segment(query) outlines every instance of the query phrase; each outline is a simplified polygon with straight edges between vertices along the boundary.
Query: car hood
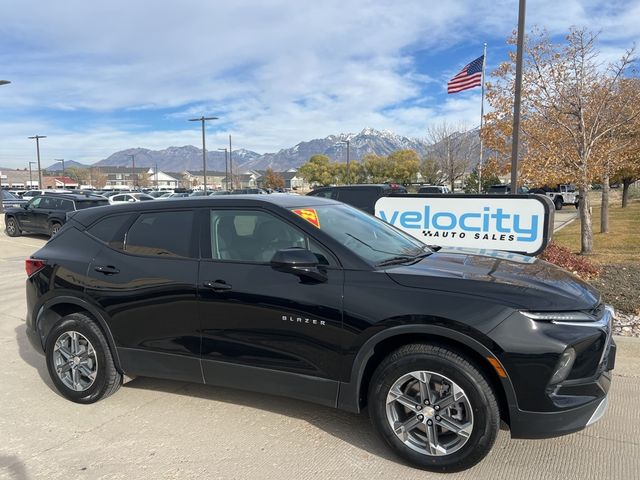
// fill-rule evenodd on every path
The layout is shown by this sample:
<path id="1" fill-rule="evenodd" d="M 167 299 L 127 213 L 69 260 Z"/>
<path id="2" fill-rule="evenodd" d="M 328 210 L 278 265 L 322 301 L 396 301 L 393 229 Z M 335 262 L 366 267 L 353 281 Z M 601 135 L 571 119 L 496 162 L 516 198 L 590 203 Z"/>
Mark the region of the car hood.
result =
<path id="1" fill-rule="evenodd" d="M 527 310 L 552 311 L 584 310 L 593 308 L 600 302 L 600 294 L 596 289 L 569 272 L 550 263 L 531 257 L 498 251 L 448 248 L 434 253 L 414 264 L 395 266 L 386 270 L 391 279 L 404 286 L 454 292 L 483 297 L 507 305 Z"/>

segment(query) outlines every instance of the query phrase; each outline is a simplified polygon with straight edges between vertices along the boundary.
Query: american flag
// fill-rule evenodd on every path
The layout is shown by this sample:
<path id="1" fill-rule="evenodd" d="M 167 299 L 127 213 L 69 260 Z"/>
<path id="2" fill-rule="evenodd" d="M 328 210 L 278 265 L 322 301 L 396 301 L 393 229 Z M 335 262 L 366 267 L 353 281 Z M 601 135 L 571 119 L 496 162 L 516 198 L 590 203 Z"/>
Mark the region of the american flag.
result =
<path id="1" fill-rule="evenodd" d="M 448 94 L 455 93 L 475 87 L 481 86 L 484 55 L 482 55 L 468 64 L 456 75 L 447 83 L 448 90 Z"/>

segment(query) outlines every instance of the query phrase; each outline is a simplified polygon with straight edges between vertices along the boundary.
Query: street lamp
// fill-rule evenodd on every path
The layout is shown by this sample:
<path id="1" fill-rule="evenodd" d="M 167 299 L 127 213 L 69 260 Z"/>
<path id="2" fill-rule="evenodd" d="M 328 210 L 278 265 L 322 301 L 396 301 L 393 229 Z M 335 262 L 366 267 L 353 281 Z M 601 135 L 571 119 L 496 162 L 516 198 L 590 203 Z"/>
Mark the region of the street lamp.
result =
<path id="1" fill-rule="evenodd" d="M 350 141 L 348 138 L 347 140 L 339 141 L 338 143 L 346 144 L 347 146 L 347 157 L 346 161 L 347 171 L 346 169 L 347 184 L 351 183 L 350 182 Z"/>
<path id="2" fill-rule="evenodd" d="M 132 161 L 132 174 L 131 176 L 132 190 L 135 190 L 135 157 L 133 154 L 129 154 L 128 157 L 130 157 Z"/>
<path id="3" fill-rule="evenodd" d="M 229 189 L 228 169 L 227 162 L 228 149 L 226 147 L 224 148 L 218 148 L 219 151 L 224 151 L 225 153 L 225 183 L 227 192 Z"/>
<path id="4" fill-rule="evenodd" d="M 65 174 L 65 160 L 63 159 L 54 159 L 54 161 L 58 161 L 62 163 L 62 175 L 64 178 Z"/>
<path id="5" fill-rule="evenodd" d="M 206 117 L 202 116 L 199 118 L 189 119 L 189 121 L 200 121 L 202 126 L 202 142 L 203 164 L 203 171 L 204 189 L 205 194 L 207 189 L 206 170 L 206 156 L 205 133 L 205 122 L 211 120 L 217 120 L 219 117 Z"/>
<path id="6" fill-rule="evenodd" d="M 27 138 L 31 139 L 35 139 L 36 141 L 37 153 L 38 173 L 38 177 L 39 181 L 38 188 L 42 189 L 42 180 L 41 169 L 40 154 L 39 143 L 39 139 L 43 138 L 47 138 L 46 136 L 36 135 Z"/>

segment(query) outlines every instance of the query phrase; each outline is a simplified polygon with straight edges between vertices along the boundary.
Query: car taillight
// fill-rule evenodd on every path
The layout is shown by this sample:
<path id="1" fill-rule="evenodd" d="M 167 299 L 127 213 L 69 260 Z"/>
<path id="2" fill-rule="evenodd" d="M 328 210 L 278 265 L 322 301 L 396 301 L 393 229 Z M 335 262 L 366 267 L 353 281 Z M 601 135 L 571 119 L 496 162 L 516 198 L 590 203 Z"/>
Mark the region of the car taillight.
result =
<path id="1" fill-rule="evenodd" d="M 45 261 L 37 259 L 32 259 L 30 258 L 25 260 L 25 268 L 27 276 L 31 276 L 40 270 L 45 267 L 46 263 Z"/>

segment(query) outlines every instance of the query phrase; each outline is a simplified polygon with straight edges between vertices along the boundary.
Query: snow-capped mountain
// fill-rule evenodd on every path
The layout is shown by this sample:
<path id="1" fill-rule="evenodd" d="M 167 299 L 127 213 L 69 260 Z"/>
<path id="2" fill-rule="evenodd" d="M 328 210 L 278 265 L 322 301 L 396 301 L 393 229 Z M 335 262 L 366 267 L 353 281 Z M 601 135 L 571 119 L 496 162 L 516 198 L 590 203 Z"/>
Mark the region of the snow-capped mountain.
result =
<path id="1" fill-rule="evenodd" d="M 350 160 L 359 160 L 367 154 L 387 155 L 397 150 L 408 149 L 414 150 L 421 156 L 425 154 L 429 147 L 425 140 L 400 136 L 386 130 L 382 131 L 366 128 L 358 133 L 344 133 L 301 142 L 290 148 L 283 149 L 275 153 L 260 154 L 249 150 L 241 149 L 233 150 L 233 158 L 234 166 L 241 170 L 273 168 L 276 172 L 298 167 L 308 161 L 312 155 L 323 154 L 335 160 L 346 161 L 347 151 L 346 141 L 349 141 Z M 156 163 L 160 170 L 167 171 L 202 170 L 202 149 L 188 145 L 180 147 L 171 147 L 157 151 L 141 148 L 133 148 L 117 152 L 94 165 L 131 166 L 131 155 L 135 156 L 136 167 L 148 166 L 153 167 Z M 207 168 L 211 170 L 224 171 L 225 160 L 223 151 L 207 151 Z"/>

